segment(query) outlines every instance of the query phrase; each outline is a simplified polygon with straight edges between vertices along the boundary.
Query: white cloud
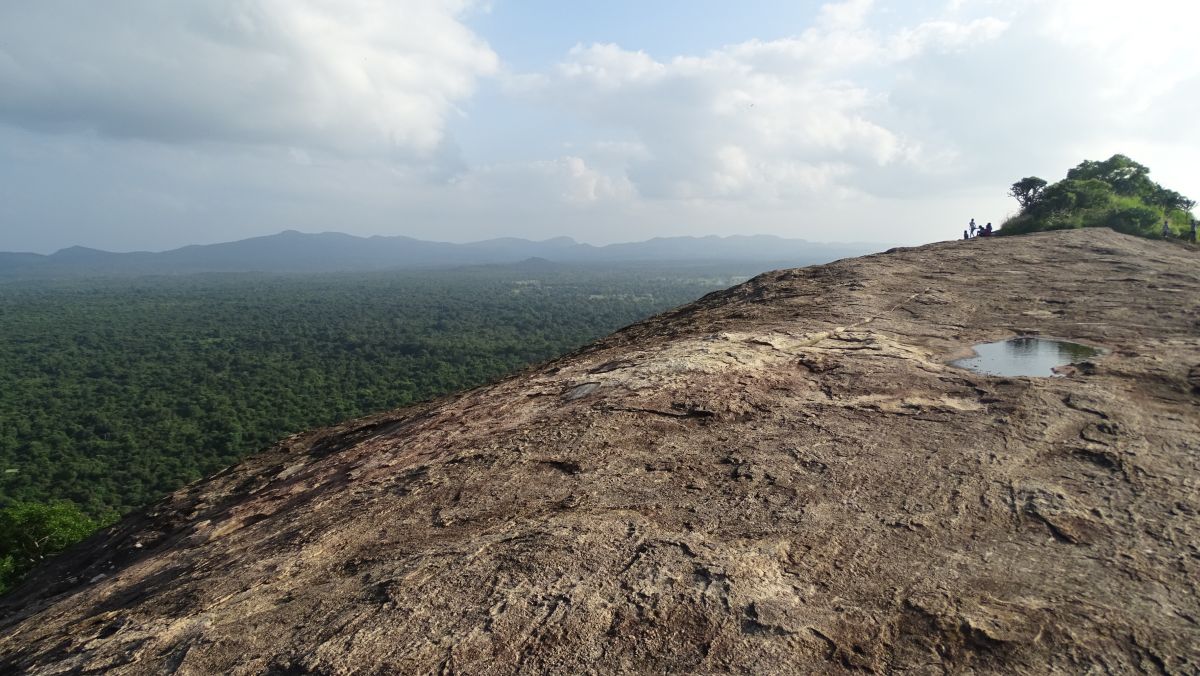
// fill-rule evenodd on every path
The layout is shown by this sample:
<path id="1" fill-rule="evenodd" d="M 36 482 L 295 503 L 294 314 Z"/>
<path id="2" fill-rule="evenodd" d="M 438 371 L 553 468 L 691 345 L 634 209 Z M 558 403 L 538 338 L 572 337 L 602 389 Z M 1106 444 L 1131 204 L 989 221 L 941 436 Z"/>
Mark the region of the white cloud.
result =
<path id="1" fill-rule="evenodd" d="M 424 159 L 436 156 L 444 139 L 447 116 L 456 114 L 456 104 L 471 96 L 477 78 L 497 70 L 497 55 L 458 20 L 468 7 L 462 0 L 343 0 L 335 3 L 318 0 L 185 0 L 103 3 L 41 0 L 0 5 L 0 120 L 33 129 L 80 131 L 169 142 L 199 140 L 245 144 L 272 144 L 358 155 Z"/>
<path id="2" fill-rule="evenodd" d="M 891 15 L 885 29 L 880 8 L 868 0 L 852 0 L 824 5 L 812 27 L 791 38 L 745 41 L 708 52 L 660 59 L 613 44 L 578 45 L 555 68 L 516 80 L 516 93 L 590 123 L 598 137 L 621 138 L 642 150 L 606 172 L 626 176 L 642 198 L 673 200 L 726 200 L 794 208 L 829 199 L 916 198 L 936 191 L 969 191 L 991 183 L 1000 197 L 1011 180 L 1036 170 L 1054 176 L 1085 157 L 1100 156 L 1116 145 L 1138 146 L 1163 134 L 1196 135 L 1182 124 L 1164 125 L 1163 120 L 1182 110 L 1196 110 L 1200 61 L 1192 56 L 1188 36 L 1200 10 L 1155 0 L 1134 5 L 1108 0 L 1029 0 L 1022 2 L 959 0 L 924 14 Z"/>
<path id="3" fill-rule="evenodd" d="M 1145 0 L 1134 3 L 1111 0 L 1060 0 L 1034 6 L 1041 20 L 1037 28 L 1045 39 L 1059 42 L 1074 50 L 1091 54 L 1105 68 L 1106 77 L 1096 92 L 1126 112 L 1140 112 L 1148 109 L 1162 96 L 1186 80 L 1194 80 L 1200 72 L 1200 57 L 1196 56 L 1196 26 L 1200 21 L 1200 4 L 1168 0 Z"/>
<path id="4" fill-rule="evenodd" d="M 633 134 L 646 153 L 628 162 L 625 171 L 641 196 L 674 199 L 796 200 L 817 195 L 856 194 L 855 173 L 887 167 L 917 168 L 945 154 L 936 149 L 924 149 L 922 139 L 896 127 L 886 91 L 872 88 L 872 75 L 905 59 L 962 48 L 965 43 L 995 40 L 1005 31 L 1005 22 L 989 17 L 962 22 L 947 20 L 928 21 L 891 33 L 880 33 L 867 26 L 871 2 L 853 1 L 824 7 L 816 26 L 793 38 L 768 41 L 754 40 L 721 48 L 702 56 L 685 55 L 664 61 L 609 43 L 575 47 L 553 71 L 520 80 L 518 89 L 549 105 L 557 105 L 592 122 L 603 133 Z"/>
<path id="5" fill-rule="evenodd" d="M 828 31 L 851 30 L 861 28 L 874 4 L 872 0 L 844 0 L 846 1 L 829 3 L 821 7 L 817 24 Z"/>
<path id="6" fill-rule="evenodd" d="M 541 208 L 567 207 L 589 207 L 599 203 L 628 201 L 634 197 L 634 190 L 628 179 L 623 176 L 608 175 L 590 166 L 580 157 L 569 155 L 550 160 L 477 167 L 453 182 L 453 190 L 464 199 L 491 203 L 502 197 L 506 201 L 524 200 Z"/>
<path id="7" fill-rule="evenodd" d="M 960 52 L 978 45 L 990 42 L 1000 37 L 1010 25 L 1006 22 L 995 17 L 986 17 L 964 22 L 946 20 L 932 20 L 902 30 L 890 38 L 885 51 L 895 60 L 900 61 L 930 51 L 946 54 Z"/>

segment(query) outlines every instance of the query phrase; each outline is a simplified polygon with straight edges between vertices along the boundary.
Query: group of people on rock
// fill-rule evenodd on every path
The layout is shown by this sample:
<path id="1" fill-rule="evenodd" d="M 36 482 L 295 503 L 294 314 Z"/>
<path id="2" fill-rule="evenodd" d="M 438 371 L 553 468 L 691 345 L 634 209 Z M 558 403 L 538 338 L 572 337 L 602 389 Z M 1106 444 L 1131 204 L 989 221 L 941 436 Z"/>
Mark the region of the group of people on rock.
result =
<path id="1" fill-rule="evenodd" d="M 990 222 L 983 226 L 977 226 L 974 217 L 969 222 L 969 228 L 963 231 L 963 239 L 965 240 L 977 237 L 990 237 L 993 233 L 993 227 Z M 1190 239 L 1191 241 L 1200 243 L 1200 238 L 1197 231 L 1198 224 L 1197 219 L 1191 217 L 1190 226 L 1190 232 L 1187 236 L 1182 235 L 1178 237 L 1181 239 Z M 1162 226 L 1162 236 L 1164 239 L 1169 238 L 1175 238 L 1176 236 L 1171 229 L 1169 220 L 1164 218 Z"/>
<path id="2" fill-rule="evenodd" d="M 1180 237 L 1186 240 L 1189 239 L 1193 242 L 1200 242 L 1198 239 L 1197 224 L 1197 219 L 1193 217 L 1190 220 L 1190 234 L 1186 237 Z M 1163 239 L 1176 237 L 1175 236 L 1170 228 L 1169 219 L 1164 218 L 1162 228 L 1162 235 Z"/>
<path id="3" fill-rule="evenodd" d="M 990 222 L 983 226 L 977 226 L 974 218 L 972 218 L 969 224 L 969 228 L 963 232 L 963 238 L 964 240 L 976 237 L 990 237 L 993 233 L 993 227 Z"/>

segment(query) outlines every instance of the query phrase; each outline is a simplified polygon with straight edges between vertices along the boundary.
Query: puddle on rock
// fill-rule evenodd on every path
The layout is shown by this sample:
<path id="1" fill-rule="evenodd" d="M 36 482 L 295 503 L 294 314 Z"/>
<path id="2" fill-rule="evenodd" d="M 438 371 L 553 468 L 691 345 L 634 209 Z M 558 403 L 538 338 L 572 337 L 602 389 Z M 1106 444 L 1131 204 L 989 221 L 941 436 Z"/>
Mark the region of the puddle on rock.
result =
<path id="1" fill-rule="evenodd" d="M 994 376 L 1034 376 L 1043 377 L 1060 375 L 1054 372 L 1054 368 L 1085 361 L 1102 353 L 1099 349 L 1071 342 L 1034 337 L 1020 337 L 1007 340 L 973 346 L 974 356 L 952 361 L 951 365 Z"/>

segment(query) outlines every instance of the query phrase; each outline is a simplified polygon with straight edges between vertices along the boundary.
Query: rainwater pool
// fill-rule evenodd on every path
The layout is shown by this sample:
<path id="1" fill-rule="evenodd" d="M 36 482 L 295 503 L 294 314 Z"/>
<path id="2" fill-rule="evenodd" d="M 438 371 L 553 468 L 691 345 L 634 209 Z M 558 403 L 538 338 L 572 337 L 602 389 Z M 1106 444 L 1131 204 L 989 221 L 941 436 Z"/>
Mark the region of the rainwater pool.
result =
<path id="1" fill-rule="evenodd" d="M 1023 336 L 1007 340 L 981 344 L 973 346 L 975 355 L 949 362 L 954 366 L 993 376 L 1036 376 L 1043 377 L 1056 376 L 1055 368 L 1085 361 L 1103 353 L 1099 349 L 1071 342 L 1044 338 Z"/>

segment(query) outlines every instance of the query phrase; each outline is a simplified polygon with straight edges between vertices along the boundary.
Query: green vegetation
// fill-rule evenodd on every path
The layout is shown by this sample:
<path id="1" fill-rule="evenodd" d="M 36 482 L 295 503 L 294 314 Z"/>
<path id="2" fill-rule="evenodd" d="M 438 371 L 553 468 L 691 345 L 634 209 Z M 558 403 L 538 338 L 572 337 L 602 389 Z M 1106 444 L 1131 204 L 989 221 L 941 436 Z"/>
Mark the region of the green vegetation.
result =
<path id="1" fill-rule="evenodd" d="M 87 536 L 99 526 L 111 520 L 115 515 L 98 522 L 85 515 L 73 504 L 66 502 L 43 504 L 17 502 L 0 510 L 0 594 L 4 593 L 27 572 L 44 560 L 60 552 Z"/>
<path id="2" fill-rule="evenodd" d="M 234 462 L 288 434 L 403 405 L 491 381 L 531 363 L 546 360 L 635 321 L 733 283 L 758 270 L 749 265 L 563 266 L 538 262 L 437 271 L 295 276 L 237 274 L 0 284 L 0 530 L 0 591 L 39 561 L 83 537 L 97 526 Z"/>
<path id="3" fill-rule="evenodd" d="M 1006 235 L 1039 231 L 1091 227 L 1108 227 L 1118 231 L 1145 237 L 1161 237 L 1163 220 L 1167 219 L 1172 235 L 1190 234 L 1190 210 L 1197 204 L 1176 191 L 1164 188 L 1150 179 L 1148 168 L 1119 153 L 1104 161 L 1085 161 L 1069 171 L 1065 180 L 1050 184 L 1038 177 L 1027 177 L 1013 184 L 1009 192 L 1021 206 L 1020 213 L 1003 224 L 997 234 Z"/>
<path id="4" fill-rule="evenodd" d="M 685 267 L 664 272 L 648 267 L 607 268 L 524 265 L 439 271 L 307 276 L 222 275 L 0 286 L 0 508 L 14 501 L 71 500 L 93 518 L 142 506 L 174 489 L 220 469 L 290 433 L 426 399 L 496 379 L 525 365 L 556 356 L 624 325 L 730 284 L 738 270 Z"/>
<path id="5" fill-rule="evenodd" d="M 232 463 L 287 434 L 410 403 L 493 380 L 527 364 L 553 357 L 617 328 L 743 278 L 745 269 L 683 267 L 661 272 L 647 266 L 620 268 L 537 266 L 502 266 L 440 271 L 308 276 L 223 275 L 77 281 L 0 286 L 0 508 L 14 501 L 71 500 L 93 517 L 141 506 L 171 490 Z"/>

